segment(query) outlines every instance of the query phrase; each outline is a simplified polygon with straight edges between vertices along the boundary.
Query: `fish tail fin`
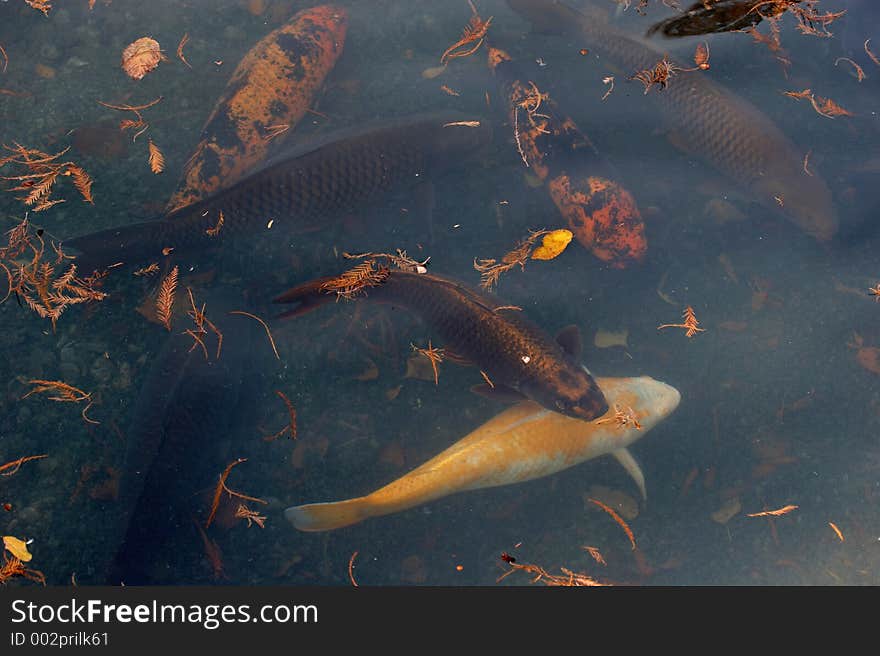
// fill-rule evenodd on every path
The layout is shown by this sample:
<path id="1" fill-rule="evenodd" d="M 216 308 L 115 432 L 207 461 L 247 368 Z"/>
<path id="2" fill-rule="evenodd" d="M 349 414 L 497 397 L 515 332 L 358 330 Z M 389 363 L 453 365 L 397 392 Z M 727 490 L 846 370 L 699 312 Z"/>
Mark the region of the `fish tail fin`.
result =
<path id="1" fill-rule="evenodd" d="M 290 289 L 273 299 L 273 303 L 284 304 L 297 303 L 296 307 L 282 313 L 274 318 L 296 317 L 307 313 L 321 306 L 333 301 L 337 298 L 337 294 L 329 293 L 323 285 L 334 277 L 323 277 L 299 285 Z"/>
<path id="2" fill-rule="evenodd" d="M 365 497 L 360 497 L 339 502 L 317 503 L 290 507 L 285 510 L 285 517 L 298 529 L 302 531 L 325 531 L 345 527 L 362 521 L 370 516 L 368 512 L 368 505 Z"/>

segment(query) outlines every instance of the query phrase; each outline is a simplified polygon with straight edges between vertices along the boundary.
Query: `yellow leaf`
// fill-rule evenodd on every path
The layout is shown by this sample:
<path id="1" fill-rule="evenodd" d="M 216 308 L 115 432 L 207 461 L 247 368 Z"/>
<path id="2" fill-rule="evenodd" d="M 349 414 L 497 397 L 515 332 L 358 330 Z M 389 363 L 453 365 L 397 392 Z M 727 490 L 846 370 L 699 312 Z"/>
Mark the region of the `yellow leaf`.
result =
<path id="1" fill-rule="evenodd" d="M 6 549 L 22 562 L 29 562 L 32 558 L 32 554 L 27 550 L 26 542 L 12 536 L 3 536 L 3 542 Z"/>
<path id="2" fill-rule="evenodd" d="M 566 229 L 559 229 L 546 234 L 543 238 L 542 245 L 534 250 L 531 256 L 532 259 L 541 260 L 549 260 L 554 258 L 563 252 L 572 239 L 573 233 Z"/>
<path id="3" fill-rule="evenodd" d="M 447 66 L 443 65 L 426 69 L 421 74 L 423 78 L 428 79 L 432 79 L 437 77 L 445 71 L 446 67 Z"/>
<path id="4" fill-rule="evenodd" d="M 155 145 L 151 138 L 148 142 L 149 156 L 148 162 L 152 172 L 155 174 L 161 173 L 165 167 L 165 163 L 164 156 L 159 147 Z"/>

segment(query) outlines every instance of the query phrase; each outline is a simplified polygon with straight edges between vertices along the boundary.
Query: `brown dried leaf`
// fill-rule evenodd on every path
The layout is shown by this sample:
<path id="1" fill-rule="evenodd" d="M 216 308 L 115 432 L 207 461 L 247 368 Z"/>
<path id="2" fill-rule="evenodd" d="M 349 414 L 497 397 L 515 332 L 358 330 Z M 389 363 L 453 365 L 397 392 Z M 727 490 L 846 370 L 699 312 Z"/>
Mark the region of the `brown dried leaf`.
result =
<path id="1" fill-rule="evenodd" d="M 26 542 L 13 536 L 3 536 L 3 543 L 6 550 L 21 561 L 26 562 L 31 560 L 32 556 L 28 550 Z"/>
<path id="2" fill-rule="evenodd" d="M 187 43 L 189 39 L 188 33 L 185 33 L 178 45 L 177 50 L 177 55 L 180 60 L 187 66 L 192 69 L 192 67 L 186 59 L 183 53 L 183 48 Z"/>
<path id="3" fill-rule="evenodd" d="M 163 280 L 160 286 L 156 301 L 156 310 L 157 316 L 161 321 L 167 330 L 171 331 L 171 324 L 172 308 L 178 277 L 178 266 L 175 266 L 167 276 Z"/>
<path id="4" fill-rule="evenodd" d="M 74 164 L 68 162 L 67 169 L 64 174 L 71 176 L 74 185 L 81 194 L 87 203 L 95 204 L 91 193 L 91 187 L 94 181 L 85 170 Z"/>
<path id="5" fill-rule="evenodd" d="M 143 37 L 128 45 L 123 52 L 121 65 L 124 71 L 133 79 L 142 79 L 150 71 L 156 68 L 160 61 L 167 59 L 161 52 L 159 43 L 150 37 Z"/>

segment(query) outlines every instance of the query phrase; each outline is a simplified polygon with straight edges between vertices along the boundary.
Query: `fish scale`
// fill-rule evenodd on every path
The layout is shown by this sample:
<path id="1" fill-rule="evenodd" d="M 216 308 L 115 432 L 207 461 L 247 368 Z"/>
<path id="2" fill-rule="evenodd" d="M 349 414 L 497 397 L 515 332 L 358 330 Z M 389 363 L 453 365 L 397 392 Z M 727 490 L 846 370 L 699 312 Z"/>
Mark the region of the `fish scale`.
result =
<path id="1" fill-rule="evenodd" d="M 702 70 L 673 77 L 666 88 L 653 90 L 649 93 L 680 141 L 679 145 L 683 150 L 701 157 L 750 193 L 756 202 L 782 213 L 796 225 L 818 240 L 829 240 L 837 231 L 838 219 L 827 184 L 815 171 L 809 177 L 803 170 L 804 155 L 770 119 L 754 105 L 712 80 Z M 591 49 L 633 73 L 655 66 L 664 54 L 616 29 L 587 9 L 583 13 L 554 0 L 507 0 L 511 8 L 541 27 L 577 34 L 586 38 Z"/>
<path id="2" fill-rule="evenodd" d="M 158 257 L 162 249 L 169 247 L 180 250 L 211 246 L 232 237 L 266 231 L 270 220 L 275 231 L 306 228 L 315 221 L 361 205 L 401 184 L 418 182 L 427 174 L 455 164 L 489 140 L 489 130 L 483 121 L 478 127 L 443 126 L 465 118 L 459 112 L 444 111 L 419 114 L 399 120 L 339 131 L 282 153 L 263 168 L 214 196 L 176 211 L 157 220 L 109 229 L 68 240 L 64 244 L 80 251 L 80 270 L 99 268 L 120 260 L 129 263 Z M 205 232 L 217 225 L 221 211 L 225 222 L 215 237 Z"/>
<path id="3" fill-rule="evenodd" d="M 505 388 L 532 399 L 551 409 L 582 419 L 591 419 L 604 413 L 608 407 L 604 395 L 589 373 L 553 339 L 519 310 L 507 309 L 489 296 L 470 289 L 452 280 L 433 275 L 393 269 L 380 282 L 363 290 L 366 299 L 403 306 L 417 313 L 443 341 L 443 347 L 477 366 L 486 373 L 498 394 Z M 298 307 L 281 316 L 300 315 L 338 298 L 324 286 L 333 277 L 324 277 L 299 285 L 273 300 L 277 303 L 299 303 Z"/>

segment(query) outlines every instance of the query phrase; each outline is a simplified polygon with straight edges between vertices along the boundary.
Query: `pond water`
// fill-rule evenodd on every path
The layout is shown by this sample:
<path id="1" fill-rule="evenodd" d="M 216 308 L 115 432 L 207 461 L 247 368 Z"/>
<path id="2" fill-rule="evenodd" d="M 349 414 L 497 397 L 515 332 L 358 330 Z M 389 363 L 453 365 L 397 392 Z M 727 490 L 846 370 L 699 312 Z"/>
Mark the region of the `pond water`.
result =
<path id="1" fill-rule="evenodd" d="M 562 567 L 614 585 L 877 585 L 880 581 L 880 326 L 878 205 L 880 68 L 866 40 L 880 36 L 880 8 L 867 0 L 804 2 L 757 23 L 758 38 L 740 30 L 674 38 L 644 35 L 651 25 L 682 13 L 660 2 L 569 1 L 585 22 L 561 21 L 551 2 L 480 0 L 474 38 L 441 68 L 441 58 L 472 18 L 470 3 L 386 0 L 336 3 L 332 63 L 295 125 L 280 109 L 248 133 L 261 146 L 240 175 L 260 175 L 262 161 L 318 141 L 331 149 L 352 135 L 387 130 L 371 147 L 393 149 L 398 132 L 427 111 L 480 123 L 463 144 L 422 131 L 406 137 L 431 155 L 446 150 L 446 167 L 412 166 L 388 192 L 357 196 L 371 173 L 344 167 L 317 169 L 309 191 L 357 201 L 314 217 L 267 215 L 238 231 L 229 201 L 220 239 L 124 262 L 86 286 L 95 298 L 70 305 L 54 323 L 29 306 L 56 308 L 53 283 L 77 260 L 57 260 L 51 246 L 89 233 L 163 218 L 166 206 L 195 160 L 209 115 L 230 94 L 232 73 L 253 47 L 313 3 L 285 0 L 55 2 L 45 13 L 21 0 L 0 1 L 0 162 L 3 233 L 27 220 L 29 246 L 2 259 L 14 288 L 41 239 L 52 274 L 39 292 L 39 269 L 1 304 L 0 464 L 40 455 L 0 475 L 0 533 L 31 541 L 29 564 L 52 584 L 351 585 L 529 585 L 533 578 L 502 561 L 501 553 L 559 575 Z M 475 260 L 500 259 L 534 231 L 572 228 L 551 195 L 560 166 L 570 175 L 611 180 L 627 190 L 638 207 L 626 229 L 645 238 L 641 257 L 610 257 L 580 234 L 553 260 L 524 259 L 484 294 L 526 316 L 550 336 L 573 324 L 582 334 L 581 362 L 597 377 L 652 377 L 679 390 L 680 405 L 648 431 L 611 421 L 603 427 L 633 436 L 630 452 L 644 474 L 647 499 L 617 460 L 607 454 L 523 483 L 512 473 L 495 488 L 457 490 L 451 464 L 439 498 L 334 530 L 301 532 L 284 517 L 286 507 L 363 496 L 403 476 L 511 406 L 471 392 L 489 365 L 459 366 L 441 329 L 403 306 L 369 302 L 371 292 L 284 320 L 274 297 L 318 276 L 336 276 L 356 265 L 342 254 L 404 250 L 429 272 L 480 290 Z M 531 94 L 511 111 L 500 74 L 486 64 L 490 46 L 507 52 Z M 124 48 L 143 36 L 156 39 L 165 58 L 136 80 L 121 67 Z M 532 452 L 503 449 L 493 457 L 494 471 L 552 453 L 558 433 L 545 430 Z M 564 137 L 545 133 L 550 117 L 569 117 L 594 147 L 566 151 Z M 179 276 L 169 331 L 156 316 L 156 297 L 174 266 Z M 33 380 L 61 381 L 90 396 L 60 403 L 52 390 L 33 393 Z M 214 330 L 198 331 L 186 289 L 224 337 L 218 358 Z M 632 78 L 666 57 L 666 88 Z M 443 354 L 436 379 L 423 350 L 429 342 Z M 657 326 L 680 323 L 687 307 L 703 332 Z M 89 204 L 74 184 L 80 170 L 92 179 Z M 161 149 L 165 169 L 151 172 L 150 143 Z M 615 518 L 589 499 L 601 500 L 632 530 L 633 543 Z M 50 193 L 27 200 L 53 170 Z M 66 149 L 53 168 L 33 161 Z M 823 28 L 816 16 L 847 10 Z M 132 275 L 153 262 L 158 272 Z"/>

